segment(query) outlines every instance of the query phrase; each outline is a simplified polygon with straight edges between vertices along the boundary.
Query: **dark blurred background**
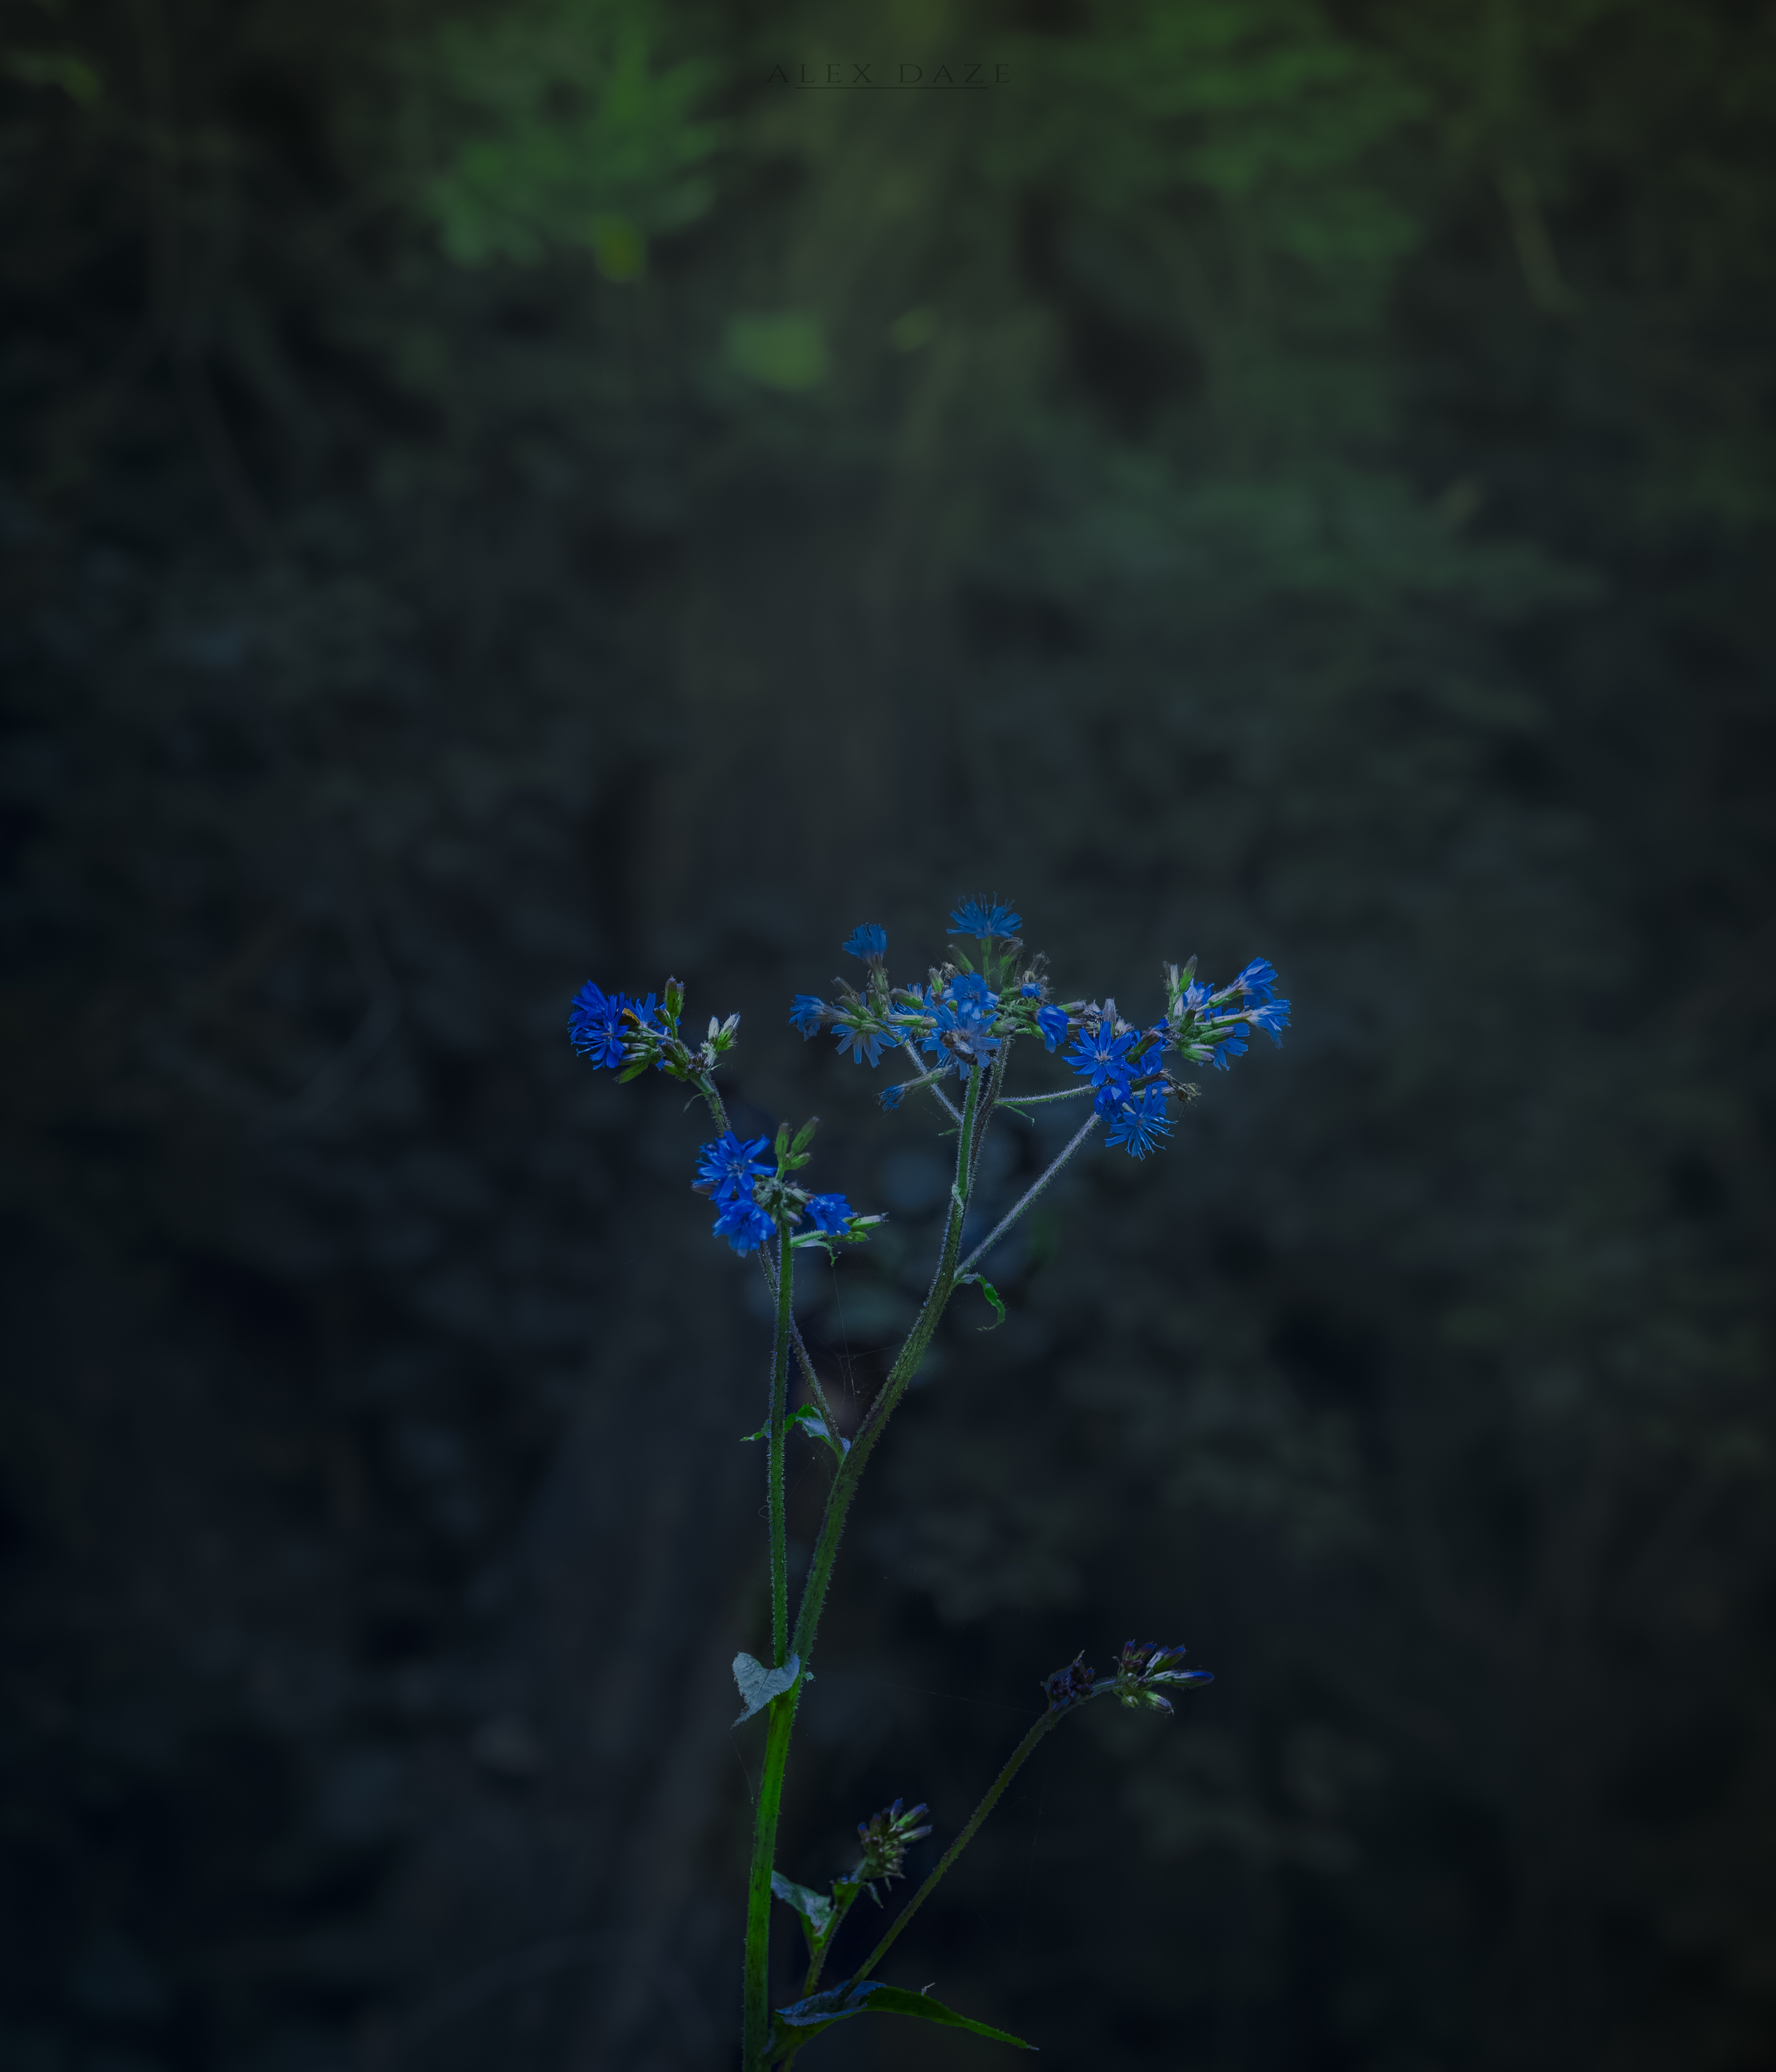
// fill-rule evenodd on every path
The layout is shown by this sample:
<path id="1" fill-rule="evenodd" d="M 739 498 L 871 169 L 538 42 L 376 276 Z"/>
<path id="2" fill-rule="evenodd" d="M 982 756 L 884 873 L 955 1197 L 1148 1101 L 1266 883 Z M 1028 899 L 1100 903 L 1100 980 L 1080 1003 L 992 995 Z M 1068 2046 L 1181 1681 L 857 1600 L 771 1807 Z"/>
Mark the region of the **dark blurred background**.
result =
<path id="1" fill-rule="evenodd" d="M 790 6 L 668 0 L 6 0 L 1 37 L 6 1922 L 0 2061 L 20 2072 L 673 2072 L 731 2063 L 749 1777 L 758 1748 L 730 1732 L 735 1648 L 764 1620 L 758 1454 L 768 1337 L 746 1277 L 685 1188 L 701 1132 L 669 1085 L 618 1087 L 569 1055 L 567 1001 L 587 976 L 745 1017 L 734 1095 L 753 1127 L 820 1112 L 822 1182 L 894 1218 L 882 1244 L 809 1279 L 804 1324 L 833 1385 L 867 1392 L 922 1285 L 942 1188 L 933 1117 L 876 1112 L 883 1076 L 787 1026 L 792 993 L 827 990 L 843 933 L 885 922 L 903 976 L 941 955 L 943 916 L 964 892 L 1013 897 L 1067 993 L 1159 1000 L 1158 962 L 1281 966 L 1297 1026 L 1190 1111 L 1163 1156 L 1097 1153 L 996 1263 L 1011 1321 L 965 1297 L 861 1506 L 804 1720 L 783 1865 L 824 1884 L 855 1822 L 897 1794 L 952 1834 L 1038 1704 L 1036 1679 L 1082 1648 L 1101 1667 L 1130 1632 L 1183 1640 L 1217 1674 L 1170 1725 L 1089 1713 L 1047 1747 L 890 1967 L 1031 2037 L 1061 2066 L 1752 2072 L 1776 2064 L 1776 1433 L 1770 1383 L 1776 14 L 1749 0 L 1088 0 Z M 820 2047 L 860 2068 L 984 2062 L 982 2045 L 858 2023 Z M 824 90 L 827 65 L 920 68 L 919 91 Z M 1050 1134 L 1008 1127 L 989 1171 L 1003 1199 Z M 806 1540 L 822 1471 L 803 1463 L 794 1529 Z"/>

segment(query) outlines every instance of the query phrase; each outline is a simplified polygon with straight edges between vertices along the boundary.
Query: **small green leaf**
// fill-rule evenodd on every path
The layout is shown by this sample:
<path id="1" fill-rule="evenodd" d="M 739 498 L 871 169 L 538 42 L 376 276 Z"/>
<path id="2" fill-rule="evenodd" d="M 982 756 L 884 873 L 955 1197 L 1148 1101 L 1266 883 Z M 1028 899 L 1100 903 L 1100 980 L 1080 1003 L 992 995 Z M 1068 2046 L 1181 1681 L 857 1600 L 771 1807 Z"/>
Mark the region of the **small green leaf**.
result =
<path id="1" fill-rule="evenodd" d="M 811 1406 L 803 1405 L 787 1413 L 785 1420 L 786 1430 L 798 1428 L 809 1437 L 828 1444 L 841 1457 L 849 1449 L 849 1442 L 832 1434 L 819 1412 Z M 751 1434 L 743 1435 L 742 1444 L 770 1438 L 770 1427 L 768 1422 Z"/>
<path id="2" fill-rule="evenodd" d="M 830 1927 L 833 1906 L 832 1899 L 788 1880 L 774 1871 L 771 1876 L 771 1889 L 776 1897 L 792 1907 L 802 1918 L 804 1934 L 811 1955 L 816 1953 Z"/>
<path id="3" fill-rule="evenodd" d="M 631 1081 L 648 1069 L 653 1060 L 649 1057 L 643 1057 L 628 1065 L 619 1075 L 619 1083 L 623 1083 Z"/>
<path id="4" fill-rule="evenodd" d="M 793 1687 L 800 1673 L 800 1658 L 791 1655 L 782 1668 L 768 1670 L 748 1654 L 742 1652 L 734 1656 L 732 1668 L 744 1708 L 733 1724 L 738 1726 Z"/>
<path id="5" fill-rule="evenodd" d="M 805 1151 L 819 1126 L 819 1117 L 813 1117 L 805 1123 L 796 1133 L 791 1142 L 791 1149 L 792 1153 L 800 1153 Z"/>
<path id="6" fill-rule="evenodd" d="M 997 1313 L 997 1323 L 978 1327 L 980 1330 L 989 1330 L 997 1328 L 1006 1321 L 1007 1314 L 1006 1306 L 993 1285 L 976 1272 L 963 1276 L 957 1285 L 979 1285 L 984 1295 Z"/>

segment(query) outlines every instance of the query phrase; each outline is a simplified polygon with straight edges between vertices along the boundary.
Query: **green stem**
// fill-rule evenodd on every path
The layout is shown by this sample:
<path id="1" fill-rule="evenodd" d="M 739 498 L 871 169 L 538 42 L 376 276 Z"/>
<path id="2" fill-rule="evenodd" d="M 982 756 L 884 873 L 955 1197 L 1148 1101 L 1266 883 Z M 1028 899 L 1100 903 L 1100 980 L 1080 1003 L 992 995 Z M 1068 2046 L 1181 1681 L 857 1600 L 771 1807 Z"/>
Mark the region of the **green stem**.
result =
<path id="1" fill-rule="evenodd" d="M 787 1219 L 780 1229 L 776 1282 L 776 1312 L 770 1405 L 768 1488 L 770 1520 L 773 1666 L 782 1668 L 787 1655 L 788 1599 L 785 1498 L 785 1432 L 793 1271 L 791 1231 Z"/>
<path id="2" fill-rule="evenodd" d="M 984 1075 L 977 1070 L 970 1075 L 958 1136 L 957 1168 L 939 1264 L 924 1304 L 829 1488 L 824 1515 L 798 1610 L 791 1649 L 806 1667 L 810 1659 L 839 1545 L 863 1469 L 925 1353 L 954 1287 L 957 1260 L 972 1171 L 974 1124 Z"/>
<path id="3" fill-rule="evenodd" d="M 965 1848 L 1026 1760 L 1046 1734 L 1067 1715 L 1062 1711 L 1049 1710 L 1038 1718 L 1016 1748 L 959 1835 L 854 1974 L 859 1980 L 872 1976 L 882 1959 L 925 1900 Z"/>
<path id="4" fill-rule="evenodd" d="M 770 2033 L 769 1984 L 769 1934 L 775 1848 L 790 1740 L 801 1688 L 799 1682 L 791 1690 L 771 1702 L 765 1762 L 755 1814 L 754 1845 L 749 1882 L 743 1976 L 743 2072 L 762 2072 L 767 2062 Z"/>
<path id="5" fill-rule="evenodd" d="M 812 1952 L 809 1967 L 803 1989 L 803 1998 L 809 1997 L 817 1988 L 824 1962 L 838 1932 L 862 1889 L 856 1885 L 848 1893 L 841 1903 L 835 1896 L 833 1908 L 826 1928 Z"/>

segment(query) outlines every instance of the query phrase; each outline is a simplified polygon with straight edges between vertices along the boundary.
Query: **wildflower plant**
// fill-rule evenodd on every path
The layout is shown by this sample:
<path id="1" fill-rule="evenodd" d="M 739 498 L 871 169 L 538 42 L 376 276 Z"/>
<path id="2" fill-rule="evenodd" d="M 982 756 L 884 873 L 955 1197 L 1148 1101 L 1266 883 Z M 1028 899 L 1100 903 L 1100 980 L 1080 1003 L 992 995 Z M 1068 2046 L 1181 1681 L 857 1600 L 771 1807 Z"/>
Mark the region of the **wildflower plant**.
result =
<path id="1" fill-rule="evenodd" d="M 1079 1656 L 1041 1681 L 1042 1708 L 966 1823 L 866 1955 L 837 1984 L 821 1986 L 831 1951 L 854 1905 L 900 1879 L 909 1847 L 931 1833 L 923 1804 L 903 1812 L 900 1800 L 859 1825 L 859 1860 L 822 1893 L 778 1872 L 775 1849 L 792 1735 L 837 1554 L 861 1479 L 957 1289 L 977 1284 L 1002 1321 L 1005 1305 L 978 1267 L 1101 1126 L 1106 1145 L 1140 1160 L 1166 1146 L 1179 1109 L 1200 1091 L 1185 1067 L 1227 1068 L 1258 1028 L 1278 1042 L 1289 1015 L 1272 964 L 1259 958 L 1219 989 L 1197 977 L 1195 963 L 1164 967 L 1164 1008 L 1147 1024 L 1125 1019 L 1112 999 L 1056 1001 L 1042 956 L 1026 957 L 1018 914 L 1000 902 L 970 898 L 950 915 L 951 955 L 919 983 L 896 986 L 887 974 L 886 931 L 861 925 L 842 947 L 865 967 L 861 985 L 837 980 L 834 999 L 798 994 L 788 1019 L 805 1040 L 829 1031 L 840 1054 L 870 1067 L 903 1067 L 879 1096 L 886 1110 L 928 1095 L 956 1147 L 954 1174 L 930 1289 L 878 1393 L 849 1437 L 842 1431 L 793 1316 L 796 1253 L 866 1243 L 885 1219 L 805 1183 L 818 1120 L 743 1141 L 732 1128 L 716 1078 L 738 1035 L 738 1016 L 711 1019 L 701 1040 L 683 1034 L 684 987 L 668 978 L 663 997 L 607 994 L 590 982 L 572 1003 L 569 1039 L 593 1066 L 630 1080 L 654 1071 L 691 1087 L 705 1104 L 717 1134 L 699 1149 L 692 1186 L 710 1202 L 714 1236 L 758 1262 L 775 1316 L 767 1420 L 751 1437 L 765 1442 L 771 1638 L 769 1663 L 742 1653 L 733 1665 L 744 1720 L 764 1713 L 767 1738 L 754 1817 L 743 1951 L 743 2072 L 784 2064 L 837 2024 L 864 2014 L 898 2013 L 1029 2049 L 1020 2039 L 873 1975 L 1040 1742 L 1071 1713 L 1108 1696 L 1127 1708 L 1170 1712 L 1172 1690 L 1211 1680 L 1205 1671 L 1182 1667 L 1182 1647 L 1130 1640 L 1102 1678 Z M 962 1243 L 988 1133 L 1000 1115 L 1072 1100 L 1090 1104 L 1078 1130 L 1018 1201 L 964 1256 Z M 792 1429 L 822 1449 L 830 1472 L 823 1520 L 791 1619 L 785 1517 L 785 1459 Z M 800 1998 L 773 2010 L 768 1992 L 772 1900 L 799 1916 L 808 1963 Z M 1018 1046 L 1054 1060 L 1078 1083 L 1018 1093 L 1006 1082 Z M 788 1385 L 793 1363 L 810 1400 L 792 1410 Z"/>

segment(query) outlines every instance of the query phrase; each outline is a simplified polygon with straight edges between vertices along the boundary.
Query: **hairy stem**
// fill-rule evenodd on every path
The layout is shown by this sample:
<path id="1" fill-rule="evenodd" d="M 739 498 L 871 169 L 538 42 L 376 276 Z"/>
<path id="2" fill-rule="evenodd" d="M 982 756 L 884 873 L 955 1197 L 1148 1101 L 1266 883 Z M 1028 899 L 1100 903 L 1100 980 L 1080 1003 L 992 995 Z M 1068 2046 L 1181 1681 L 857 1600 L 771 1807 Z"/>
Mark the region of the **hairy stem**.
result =
<path id="1" fill-rule="evenodd" d="M 803 1991 L 803 1997 L 808 1997 L 816 1990 L 825 1960 L 840 1929 L 861 1890 L 861 1886 L 853 1887 L 841 1902 L 835 1897 L 833 1910 L 826 1929 L 812 1953 Z"/>
<path id="2" fill-rule="evenodd" d="M 928 1346 L 956 1283 L 957 1260 L 972 1171 L 971 1149 L 983 1075 L 971 1072 L 958 1137 L 957 1166 L 938 1265 L 926 1301 L 829 1489 L 825 1512 L 800 1600 L 791 1646 L 805 1666 L 810 1659 L 838 1548 L 863 1469 Z"/>
<path id="3" fill-rule="evenodd" d="M 788 1618 L 785 1490 L 785 1429 L 793 1272 L 791 1231 L 787 1219 L 779 1231 L 779 1252 L 777 1267 L 776 1309 L 770 1403 L 768 1482 L 770 1523 L 773 1666 L 781 1668 L 787 1660 Z"/>
<path id="4" fill-rule="evenodd" d="M 1078 1086 L 1047 1093 L 1031 1096 L 1005 1096 L 1001 1104 L 1009 1109 L 1022 1110 L 1034 1105 L 1050 1104 L 1075 1099 L 1096 1092 L 1095 1087 L 1088 1081 Z"/>
<path id="5" fill-rule="evenodd" d="M 1034 1183 L 993 1229 L 956 1268 L 957 1276 L 971 1270 L 1026 1212 L 1096 1128 L 1100 1118 L 1094 1112 Z"/>
<path id="6" fill-rule="evenodd" d="M 755 1812 L 754 1844 L 749 1882 L 743 1972 L 743 2072 L 762 2072 L 767 2063 L 770 2037 L 769 1979 L 769 1930 L 775 1848 L 790 1740 L 800 1692 L 800 1681 L 791 1690 L 771 1702 L 765 1762 Z"/>

